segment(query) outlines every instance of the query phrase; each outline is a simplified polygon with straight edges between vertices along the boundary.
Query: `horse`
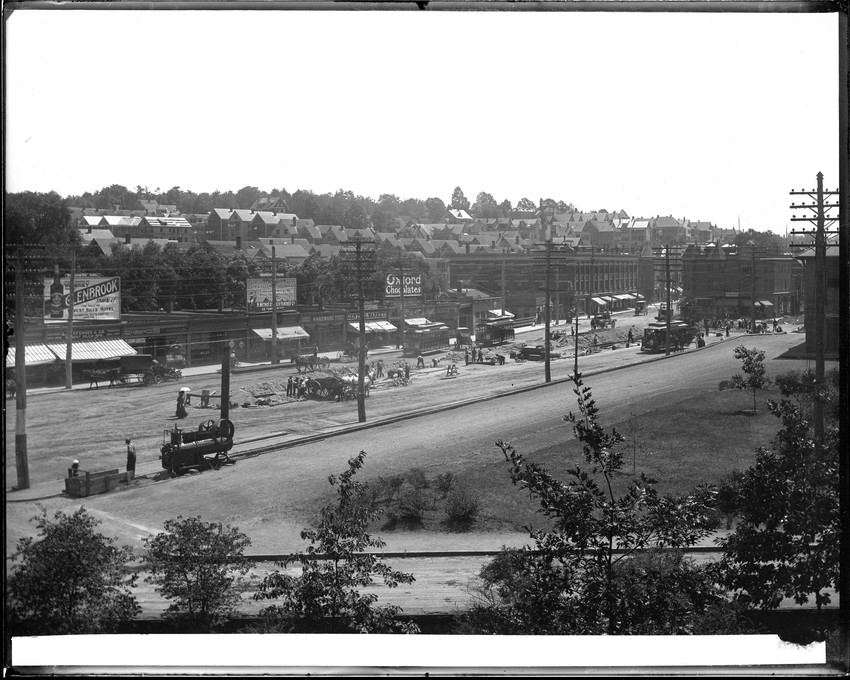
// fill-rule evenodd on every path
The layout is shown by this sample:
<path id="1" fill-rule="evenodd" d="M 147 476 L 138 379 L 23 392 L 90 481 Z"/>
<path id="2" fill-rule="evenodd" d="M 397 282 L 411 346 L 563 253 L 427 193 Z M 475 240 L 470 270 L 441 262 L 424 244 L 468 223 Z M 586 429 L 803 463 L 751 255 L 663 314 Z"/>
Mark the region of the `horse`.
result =
<path id="1" fill-rule="evenodd" d="M 345 396 L 347 392 L 353 392 L 356 396 L 359 382 L 359 375 L 353 374 L 340 376 L 339 379 L 344 386 L 337 395 L 337 401 L 339 401 Z M 364 391 L 364 397 L 369 397 L 370 388 L 375 379 L 376 369 L 371 369 L 364 377 L 363 387 Z M 345 387 L 349 388 L 347 391 Z"/>
<path id="2" fill-rule="evenodd" d="M 296 366 L 298 373 L 301 373 L 303 368 L 305 373 L 308 370 L 315 371 L 318 361 L 316 356 L 312 355 L 297 355 L 292 357 L 292 361 Z"/>
<path id="3" fill-rule="evenodd" d="M 91 389 L 94 384 L 95 389 L 99 389 L 99 382 L 104 382 L 109 381 L 109 388 L 113 387 L 117 379 L 118 371 L 115 369 L 96 369 L 89 372 L 90 380 L 89 389 Z"/>

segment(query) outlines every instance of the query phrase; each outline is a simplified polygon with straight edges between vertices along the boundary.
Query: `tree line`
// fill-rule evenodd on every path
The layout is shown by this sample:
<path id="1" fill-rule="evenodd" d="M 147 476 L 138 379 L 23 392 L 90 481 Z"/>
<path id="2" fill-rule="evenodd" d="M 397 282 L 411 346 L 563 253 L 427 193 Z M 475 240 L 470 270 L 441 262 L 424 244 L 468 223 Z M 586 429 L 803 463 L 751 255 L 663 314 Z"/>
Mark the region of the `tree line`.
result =
<path id="1" fill-rule="evenodd" d="M 839 558 L 837 370 L 824 385 L 816 385 L 811 371 L 794 371 L 776 378 L 783 397 L 767 405 L 782 424 L 771 443 L 758 449 L 756 463 L 714 485 L 703 485 L 687 494 L 661 495 L 654 480 L 642 475 L 626 479 L 624 436 L 602 427 L 600 409 L 580 375 L 573 377 L 578 410 L 563 417 L 583 446 L 584 462 L 565 469 L 566 481 L 526 457 L 508 442 L 497 441 L 513 484 L 527 492 L 547 521 L 544 529 L 529 529 L 532 544 L 521 549 L 507 549 L 482 568 L 473 602 L 454 617 L 453 634 L 738 634 L 763 632 L 753 612 L 774 610 L 787 597 L 801 605 L 813 601 L 821 613 L 838 581 Z M 421 485 L 379 478 L 378 489 L 355 478 L 367 459 L 363 451 L 349 460 L 345 471 L 328 479 L 337 496 L 322 509 L 316 525 L 301 532 L 308 546 L 253 585 L 245 577 L 253 566 L 245 554 L 251 540 L 235 527 L 180 517 L 166 521 L 162 533 L 146 538 L 142 560 L 131 566 L 132 552 L 95 531 L 96 521 L 82 508 L 70 516 L 58 511 L 51 520 L 44 510 L 35 519 L 39 537 L 19 540 L 8 583 L 10 622 L 14 634 L 103 632 L 116 629 L 140 613 L 132 591 L 140 570 L 170 604 L 163 615 L 183 632 L 214 632 L 236 616 L 243 596 L 266 605 L 245 632 L 328 632 L 417 633 L 419 628 L 396 606 L 383 606 L 361 589 L 381 580 L 389 588 L 414 581 L 415 575 L 394 570 L 371 550 L 384 545 L 369 529 L 381 512 L 379 501 L 392 486 L 396 514 L 415 514 Z M 723 556 L 716 563 L 700 564 L 686 556 L 687 549 L 712 533 L 722 511 L 733 528 L 715 540 Z M 736 386 L 751 390 L 764 383 L 758 351 L 750 350 Z M 813 408 L 817 400 L 825 405 L 827 424 L 823 441 L 814 442 Z M 463 491 L 463 509 L 454 518 L 468 522 L 477 511 Z M 819 617 L 811 638 L 824 640 L 830 633 L 826 619 Z M 439 482 L 448 490 L 454 481 L 447 477 Z"/>
<path id="2" fill-rule="evenodd" d="M 508 198 L 499 201 L 486 191 L 479 192 L 473 201 L 468 200 L 460 186 L 456 186 L 447 202 L 438 197 L 402 199 L 394 194 L 384 193 L 375 198 L 359 195 L 350 190 L 339 189 L 335 192 L 317 193 L 309 190 L 299 189 L 291 193 L 284 188 L 265 191 L 255 186 L 246 186 L 236 190 L 197 193 L 177 186 L 164 190 L 138 185 L 133 189 L 117 184 L 95 191 L 66 197 L 69 206 L 102 210 L 143 210 L 142 201 L 155 201 L 159 204 L 175 206 L 182 214 L 207 214 L 215 208 L 234 209 L 249 209 L 262 197 L 280 197 L 284 199 L 289 211 L 304 219 L 312 219 L 318 224 L 347 225 L 353 222 L 351 228 L 373 227 L 380 232 L 394 230 L 393 220 L 398 217 L 412 218 L 421 222 L 436 223 L 445 220 L 447 209 L 465 210 L 474 218 L 507 217 L 512 211 L 531 212 L 538 210 L 538 203 L 524 196 L 514 205 Z M 576 208 L 561 200 L 553 201 L 561 213 Z"/>

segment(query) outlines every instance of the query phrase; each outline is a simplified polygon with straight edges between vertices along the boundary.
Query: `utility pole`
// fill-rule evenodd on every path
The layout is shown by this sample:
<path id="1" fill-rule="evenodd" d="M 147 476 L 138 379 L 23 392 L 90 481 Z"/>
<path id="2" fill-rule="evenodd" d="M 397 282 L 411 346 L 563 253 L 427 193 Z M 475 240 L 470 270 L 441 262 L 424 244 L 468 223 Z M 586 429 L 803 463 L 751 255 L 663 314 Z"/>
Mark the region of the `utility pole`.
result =
<path id="1" fill-rule="evenodd" d="M 560 249 L 553 257 L 552 226 L 554 219 L 551 206 L 545 206 L 542 198 L 540 204 L 541 223 L 544 228 L 545 242 L 541 244 L 544 248 L 544 255 L 542 263 L 545 267 L 545 310 L 544 317 L 545 321 L 544 340 L 544 377 L 545 383 L 551 383 L 551 352 L 550 348 L 551 340 L 551 273 L 554 259 L 555 266 L 563 266 L 565 261 L 565 253 Z M 534 261 L 539 262 L 539 255 Z"/>
<path id="2" fill-rule="evenodd" d="M 28 466 L 26 415 L 26 380 L 25 309 L 25 266 L 23 246 L 17 251 L 16 266 L 16 289 L 15 304 L 16 308 L 15 325 L 15 342 L 16 352 L 15 357 L 16 383 L 16 420 L 15 439 L 17 482 L 16 490 L 28 489 L 30 485 Z"/>
<path id="3" fill-rule="evenodd" d="M 816 391 L 813 409 L 815 447 L 818 454 L 822 451 L 824 432 L 824 418 L 821 394 L 825 377 L 825 312 L 826 284 L 826 222 L 834 223 L 838 218 L 829 217 L 827 213 L 830 208 L 839 208 L 839 203 L 825 203 L 825 196 L 837 196 L 838 191 L 823 191 L 823 173 L 817 172 L 817 188 L 814 192 L 803 190 L 798 192 L 791 190 L 790 195 L 804 195 L 816 200 L 810 204 L 791 205 L 792 209 L 814 210 L 814 216 L 802 217 L 792 216 L 792 221 L 807 221 L 814 224 L 816 228 L 814 232 L 792 231 L 792 235 L 800 234 L 814 237 L 815 259 L 815 269 L 814 273 L 815 285 L 814 295 L 815 309 L 815 375 Z M 793 244 L 793 248 L 810 244 Z"/>
<path id="4" fill-rule="evenodd" d="M 276 280 L 276 247 L 272 244 L 272 303 L 271 326 L 272 337 L 271 340 L 272 364 L 278 364 L 279 360 L 277 348 L 277 303 Z"/>
<path id="5" fill-rule="evenodd" d="M 666 329 L 665 356 L 670 356 L 671 325 L 672 319 L 671 287 L 673 282 L 671 276 L 671 268 L 677 267 L 681 267 L 681 260 L 677 259 L 673 264 L 670 260 L 671 248 L 668 243 L 667 245 L 654 249 L 655 255 L 655 268 L 656 274 L 661 269 L 664 274 L 664 281 L 666 292 L 666 312 L 665 317 Z M 661 255 L 663 255 L 663 266 L 658 260 Z"/>
<path id="6" fill-rule="evenodd" d="M 815 454 L 822 456 L 825 427 L 821 392 L 825 376 L 825 318 L 827 233 L 827 224 L 831 225 L 838 221 L 839 273 L 839 347 L 846 348 L 850 342 L 850 337 L 847 299 L 850 295 L 850 267 L 848 263 L 849 231 L 847 212 L 839 209 L 850 201 L 847 153 L 840 155 L 839 174 L 839 190 L 826 192 L 823 188 L 823 173 L 817 172 L 817 191 L 791 191 L 790 195 L 803 195 L 815 200 L 811 203 L 791 204 L 792 209 L 812 210 L 815 214 L 802 217 L 792 216 L 791 222 L 807 221 L 815 225 L 815 231 L 795 230 L 790 234 L 807 236 L 810 240 L 804 243 L 791 243 L 792 247 L 811 247 L 813 236 L 815 250 L 814 293 L 815 313 L 816 387 L 813 409 Z M 838 475 L 840 531 L 839 577 L 837 589 L 841 606 L 839 618 L 839 645 L 842 650 L 841 662 L 842 670 L 846 673 L 850 668 L 850 610 L 846 603 L 850 600 L 850 497 L 850 456 L 848 450 L 848 426 L 846 416 L 839 421 L 838 453 L 839 459 Z M 847 414 L 849 408 L 848 401 L 848 365 L 845 359 L 839 365 L 839 412 Z M 844 111 L 847 106 L 848 55 L 845 50 L 839 60 L 842 84 L 839 89 Z M 846 46 L 848 37 L 847 18 L 843 15 L 840 27 L 840 43 Z M 845 126 L 841 126 L 842 148 L 848 149 L 848 135 Z M 838 208 L 838 218 L 828 214 L 831 208 Z M 839 197 L 838 202 L 828 203 L 826 197 Z"/>
<path id="7" fill-rule="evenodd" d="M 73 319 L 74 313 L 75 291 L 76 250 L 72 245 L 72 253 L 70 277 L 69 285 L 70 290 L 68 309 L 65 366 L 65 389 L 72 390 L 73 342 Z"/>
<path id="8" fill-rule="evenodd" d="M 397 331 L 397 348 L 403 346 L 404 328 L 405 321 L 404 302 L 404 261 L 402 256 L 399 260 L 400 310 L 400 314 L 399 325 Z"/>
<path id="9" fill-rule="evenodd" d="M 359 334 L 360 340 L 358 350 L 358 383 L 357 387 L 358 421 L 364 423 L 366 419 L 365 402 L 365 380 L 366 350 L 365 327 L 365 280 L 372 277 L 375 272 L 375 253 L 373 249 L 367 254 L 363 246 L 372 245 L 372 241 L 357 238 L 346 246 L 355 248 L 353 252 L 349 251 L 346 254 L 349 260 L 352 256 L 356 271 L 357 294 L 359 317 Z"/>

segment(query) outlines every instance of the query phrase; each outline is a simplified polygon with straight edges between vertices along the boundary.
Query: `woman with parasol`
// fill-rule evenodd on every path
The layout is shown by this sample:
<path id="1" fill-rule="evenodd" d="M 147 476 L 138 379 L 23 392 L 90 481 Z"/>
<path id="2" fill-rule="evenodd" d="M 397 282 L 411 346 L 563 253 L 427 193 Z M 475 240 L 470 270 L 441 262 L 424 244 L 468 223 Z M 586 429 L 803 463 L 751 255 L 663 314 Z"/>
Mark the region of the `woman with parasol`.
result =
<path id="1" fill-rule="evenodd" d="M 186 387 L 182 387 L 179 391 L 177 400 L 176 415 L 177 418 L 180 419 L 187 417 L 187 412 L 185 406 L 186 399 L 187 397 L 187 393 L 190 392 L 190 388 Z"/>

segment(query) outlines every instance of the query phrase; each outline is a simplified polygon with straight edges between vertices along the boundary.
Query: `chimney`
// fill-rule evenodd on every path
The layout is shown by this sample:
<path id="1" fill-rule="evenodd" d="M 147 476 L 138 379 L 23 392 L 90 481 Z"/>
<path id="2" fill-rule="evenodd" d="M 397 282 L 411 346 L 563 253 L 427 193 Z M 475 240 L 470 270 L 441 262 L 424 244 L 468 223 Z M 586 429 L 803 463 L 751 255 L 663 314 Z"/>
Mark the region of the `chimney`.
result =
<path id="1" fill-rule="evenodd" d="M 293 216 L 292 219 L 292 226 L 296 226 L 296 220 L 297 220 L 296 216 Z"/>
<path id="2" fill-rule="evenodd" d="M 241 237 L 240 235 L 236 235 L 235 240 L 235 246 L 237 250 L 241 250 Z"/>
<path id="3" fill-rule="evenodd" d="M 131 236 L 129 230 L 125 235 L 125 244 L 130 245 L 131 243 Z"/>
<path id="4" fill-rule="evenodd" d="M 465 245 L 466 254 L 469 254 L 470 252 L 470 244 L 468 241 Z"/>
<path id="5" fill-rule="evenodd" d="M 87 233 L 90 234 L 92 233 L 92 227 L 90 224 L 88 227 Z"/>

